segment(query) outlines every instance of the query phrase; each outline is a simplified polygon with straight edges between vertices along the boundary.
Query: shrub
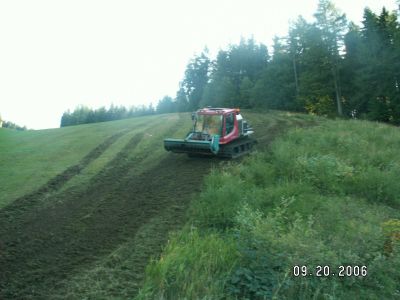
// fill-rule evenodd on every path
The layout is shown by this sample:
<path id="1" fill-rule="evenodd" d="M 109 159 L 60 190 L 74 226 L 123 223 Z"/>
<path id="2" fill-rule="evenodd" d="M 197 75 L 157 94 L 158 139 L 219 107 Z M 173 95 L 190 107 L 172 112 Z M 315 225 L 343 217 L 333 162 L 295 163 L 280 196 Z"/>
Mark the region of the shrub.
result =
<path id="1" fill-rule="evenodd" d="M 206 180 L 206 187 L 198 199 L 194 202 L 190 212 L 195 225 L 205 228 L 212 228 L 222 230 L 232 227 L 233 223 L 233 219 L 246 193 L 246 188 L 241 180 L 227 172 L 220 172 L 222 173 L 213 172 Z"/>
<path id="2" fill-rule="evenodd" d="M 228 276 L 236 262 L 238 255 L 235 245 L 231 239 L 227 238 L 223 239 L 216 234 L 212 233 L 201 236 L 197 229 L 187 229 L 180 234 L 173 236 L 166 247 L 162 256 L 158 261 L 154 261 L 146 268 L 146 279 L 143 287 L 139 294 L 138 299 L 217 299 L 223 295 L 224 287 Z"/>

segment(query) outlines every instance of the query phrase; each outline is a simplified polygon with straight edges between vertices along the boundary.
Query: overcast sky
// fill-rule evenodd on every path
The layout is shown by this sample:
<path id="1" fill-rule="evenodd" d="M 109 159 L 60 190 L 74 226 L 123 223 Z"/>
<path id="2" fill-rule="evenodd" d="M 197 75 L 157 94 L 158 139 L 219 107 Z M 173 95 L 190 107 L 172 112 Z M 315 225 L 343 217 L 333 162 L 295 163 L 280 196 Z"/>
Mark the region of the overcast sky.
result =
<path id="1" fill-rule="evenodd" d="M 0 0 L 0 113 L 3 119 L 35 129 L 58 127 L 62 113 L 81 104 L 95 108 L 112 104 L 127 106 L 154 103 L 165 95 L 175 96 L 186 66 L 191 57 L 207 46 L 213 54 L 230 43 L 237 43 L 241 36 L 248 37 L 253 35 L 256 40 L 270 46 L 274 35 L 282 36 L 287 34 L 289 22 L 301 15 L 310 20 L 317 7 L 317 0 L 292 1 L 286 0 L 271 1 L 267 0 L 167 0 L 126 1 L 72 0 L 65 1 L 49 0 Z M 378 13 L 383 5 L 390 10 L 397 8 L 395 0 L 335 0 L 336 5 L 353 21 L 357 23 L 361 21 L 364 7 L 368 6 Z"/>

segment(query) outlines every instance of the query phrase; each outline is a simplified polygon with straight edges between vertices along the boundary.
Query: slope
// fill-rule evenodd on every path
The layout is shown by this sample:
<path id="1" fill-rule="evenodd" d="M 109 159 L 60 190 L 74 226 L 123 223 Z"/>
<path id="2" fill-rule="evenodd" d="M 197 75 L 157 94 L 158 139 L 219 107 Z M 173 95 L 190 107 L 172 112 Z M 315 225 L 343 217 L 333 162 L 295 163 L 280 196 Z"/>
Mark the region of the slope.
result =
<path id="1" fill-rule="evenodd" d="M 185 219 L 185 211 L 193 195 L 201 191 L 203 176 L 223 162 L 212 159 L 195 159 L 167 153 L 162 149 L 162 139 L 167 136 L 182 137 L 190 126 L 189 114 L 173 114 L 59 129 L 27 132 L 0 131 L 2 173 L 0 179 L 1 194 L 0 203 L 0 297 L 5 298 L 63 298 L 67 295 L 73 298 L 93 297 L 99 298 L 135 296 L 143 276 L 145 266 L 151 256 L 157 256 L 170 231 L 181 227 Z M 245 115 L 253 122 L 262 148 L 279 132 L 289 127 L 307 123 L 305 116 L 276 113 L 260 114 L 249 112 Z"/>
<path id="2" fill-rule="evenodd" d="M 400 132 L 398 128 L 383 124 L 354 120 L 327 120 L 316 127 L 293 130 L 275 140 L 266 151 L 256 153 L 240 163 L 229 165 L 214 171 L 207 177 L 201 193 L 191 204 L 189 217 L 186 226 L 178 233 L 172 236 L 160 259 L 152 262 L 146 269 L 146 279 L 137 299 L 373 299 L 398 299 L 400 278 L 400 162 L 398 152 L 400 145 Z"/>

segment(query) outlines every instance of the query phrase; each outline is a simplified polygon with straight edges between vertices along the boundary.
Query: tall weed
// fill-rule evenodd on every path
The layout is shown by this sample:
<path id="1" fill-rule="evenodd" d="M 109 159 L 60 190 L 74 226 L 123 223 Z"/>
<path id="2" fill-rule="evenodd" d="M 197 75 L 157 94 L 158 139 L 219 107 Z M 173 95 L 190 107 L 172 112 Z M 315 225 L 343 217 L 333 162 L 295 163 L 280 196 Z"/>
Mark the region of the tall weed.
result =
<path id="1" fill-rule="evenodd" d="M 294 130 L 274 142 L 268 151 L 250 157 L 242 163 L 220 170 L 214 170 L 206 180 L 206 188 L 193 204 L 190 211 L 190 222 L 199 228 L 193 233 L 184 232 L 180 238 L 174 238 L 168 246 L 160 260 L 150 265 L 143 295 L 148 291 L 163 291 L 156 295 L 171 299 L 183 298 L 200 299 L 348 299 L 355 298 L 386 299 L 400 297 L 400 253 L 397 228 L 392 228 L 400 217 L 400 163 L 398 152 L 400 145 L 400 132 L 398 128 L 366 122 L 354 121 L 326 121 L 318 127 Z M 306 266 L 315 273 L 316 265 L 328 266 L 333 270 L 339 266 L 368 266 L 368 276 L 327 277 L 305 276 L 293 276 L 294 265 Z"/>
<path id="2" fill-rule="evenodd" d="M 217 299 L 223 296 L 225 284 L 230 273 L 238 257 L 238 252 L 235 245 L 231 239 L 225 237 L 224 239 L 213 233 L 200 236 L 198 230 L 192 228 L 188 228 L 180 234 L 173 236 L 165 249 L 161 258 L 157 261 L 153 261 L 146 269 L 146 281 L 137 298 L 138 299 Z"/>

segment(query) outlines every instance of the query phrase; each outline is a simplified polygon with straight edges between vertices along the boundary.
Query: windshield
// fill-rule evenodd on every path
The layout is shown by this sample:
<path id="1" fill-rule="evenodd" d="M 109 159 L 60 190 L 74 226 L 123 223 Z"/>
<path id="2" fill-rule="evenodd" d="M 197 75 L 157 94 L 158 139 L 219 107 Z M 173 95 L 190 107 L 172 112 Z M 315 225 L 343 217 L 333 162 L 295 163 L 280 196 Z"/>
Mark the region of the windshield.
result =
<path id="1" fill-rule="evenodd" d="M 197 119 L 195 127 L 195 131 L 198 132 L 206 133 L 210 135 L 217 135 L 215 134 L 221 135 L 222 127 L 222 120 L 223 116 L 221 115 L 199 115 L 201 114 L 197 115 Z"/>

